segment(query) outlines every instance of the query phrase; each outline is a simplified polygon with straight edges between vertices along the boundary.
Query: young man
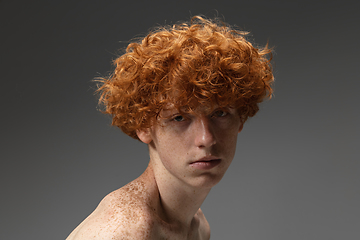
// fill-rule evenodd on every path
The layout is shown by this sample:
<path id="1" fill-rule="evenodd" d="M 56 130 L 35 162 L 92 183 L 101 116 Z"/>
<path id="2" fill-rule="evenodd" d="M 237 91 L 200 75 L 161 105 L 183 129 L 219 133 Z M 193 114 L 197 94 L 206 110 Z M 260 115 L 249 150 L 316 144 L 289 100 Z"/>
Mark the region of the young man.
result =
<path id="1" fill-rule="evenodd" d="M 258 104 L 265 98 L 271 96 L 273 76 L 268 56 L 272 52 L 266 47 L 258 49 L 245 39 L 246 33 L 233 30 L 229 26 L 199 17 L 194 17 L 191 22 L 162 28 L 152 32 L 139 43 L 131 43 L 128 47 L 126 53 L 115 60 L 116 69 L 108 79 L 103 79 L 99 90 L 102 94 L 100 100 L 106 107 L 105 112 L 113 116 L 113 124 L 121 128 L 124 133 L 143 142 L 148 145 L 150 158 L 148 167 L 140 177 L 105 197 L 93 213 L 82 222 L 70 235 L 66 240 L 115 239 L 210 239 L 210 227 L 200 207 L 212 187 L 220 181 L 230 164 L 235 154 L 237 137 L 248 117 L 252 117 L 258 110 Z"/>

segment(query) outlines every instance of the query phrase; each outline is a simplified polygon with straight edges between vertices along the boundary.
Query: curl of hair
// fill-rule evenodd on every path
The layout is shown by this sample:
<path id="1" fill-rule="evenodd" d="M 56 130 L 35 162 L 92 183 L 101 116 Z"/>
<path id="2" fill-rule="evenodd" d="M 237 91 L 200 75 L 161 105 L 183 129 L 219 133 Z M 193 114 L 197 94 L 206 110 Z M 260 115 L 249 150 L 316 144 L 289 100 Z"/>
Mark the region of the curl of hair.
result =
<path id="1" fill-rule="evenodd" d="M 271 50 L 267 45 L 263 48 L 256 48 L 245 38 L 248 33 L 234 30 L 222 23 L 196 16 L 190 22 L 159 28 L 151 32 L 139 42 L 130 43 L 126 49 L 126 53 L 114 60 L 115 70 L 109 78 L 102 78 L 98 91 L 101 93 L 100 102 L 106 106 L 104 112 L 113 116 L 112 124 L 119 127 L 126 134 L 138 140 L 136 130 L 150 127 L 153 118 L 157 117 L 163 107 L 170 103 L 179 109 L 185 106 L 189 109 L 193 109 L 200 104 L 210 106 L 230 106 L 236 108 L 244 121 L 253 116 L 259 109 L 258 104 L 266 98 L 271 98 L 273 77 L 271 63 Z"/>

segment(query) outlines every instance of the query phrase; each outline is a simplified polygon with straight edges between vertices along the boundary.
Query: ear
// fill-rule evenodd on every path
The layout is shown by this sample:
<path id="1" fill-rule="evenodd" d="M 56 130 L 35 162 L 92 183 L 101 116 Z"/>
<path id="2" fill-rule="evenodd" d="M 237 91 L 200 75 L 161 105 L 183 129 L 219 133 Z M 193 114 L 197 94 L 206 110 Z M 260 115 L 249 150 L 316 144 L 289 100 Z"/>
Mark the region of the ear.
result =
<path id="1" fill-rule="evenodd" d="M 136 132 L 137 135 L 140 140 L 145 143 L 148 144 L 152 141 L 152 137 L 150 132 L 150 128 L 145 128 L 147 129 L 137 129 Z"/>

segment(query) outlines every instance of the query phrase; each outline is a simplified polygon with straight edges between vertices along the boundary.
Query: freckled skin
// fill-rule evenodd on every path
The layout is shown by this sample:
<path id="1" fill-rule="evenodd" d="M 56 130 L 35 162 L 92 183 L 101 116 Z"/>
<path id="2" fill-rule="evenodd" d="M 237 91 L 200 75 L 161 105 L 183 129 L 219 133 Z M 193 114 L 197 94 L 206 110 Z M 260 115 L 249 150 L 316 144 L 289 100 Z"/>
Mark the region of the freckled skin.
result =
<path id="1" fill-rule="evenodd" d="M 212 187 L 220 181 L 232 161 L 235 152 L 237 135 L 242 129 L 242 122 L 236 110 L 232 109 L 208 111 L 202 109 L 190 114 L 180 114 L 172 107 L 162 112 L 163 116 L 152 128 L 138 131 L 139 139 L 149 145 L 150 162 L 144 173 L 138 178 L 121 188 L 111 193 L 105 197 L 91 215 L 86 218 L 69 236 L 66 240 L 107 240 L 112 239 L 119 240 L 160 239 L 183 240 L 210 240 L 210 227 L 200 207 Z M 197 169 L 192 163 L 204 157 L 220 158 L 220 164 L 210 169 Z"/>
<path id="2" fill-rule="evenodd" d="M 210 239 L 210 227 L 200 208 L 195 215 L 190 231 L 185 235 L 178 229 L 162 219 L 163 216 L 159 216 L 158 212 L 161 207 L 158 203 L 159 201 L 159 195 L 150 166 L 140 177 L 121 188 L 107 195 L 101 202 L 94 212 L 83 221 L 69 236 L 66 240 L 88 240 L 92 239 L 101 240 L 116 239 L 114 240 L 163 239 Z"/>

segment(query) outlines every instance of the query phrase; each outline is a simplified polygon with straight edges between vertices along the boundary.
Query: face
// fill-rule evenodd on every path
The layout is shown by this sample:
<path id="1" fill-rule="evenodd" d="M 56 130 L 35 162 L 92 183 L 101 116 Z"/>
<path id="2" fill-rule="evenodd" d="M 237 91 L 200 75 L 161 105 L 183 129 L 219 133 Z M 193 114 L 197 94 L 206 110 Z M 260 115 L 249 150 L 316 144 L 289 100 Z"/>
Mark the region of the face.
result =
<path id="1" fill-rule="evenodd" d="M 150 129 L 138 131 L 139 138 L 144 142 L 149 144 L 151 161 L 153 161 L 161 168 L 168 178 L 174 178 L 194 187 L 205 187 L 210 188 L 220 181 L 230 164 L 234 156 L 235 152 L 238 133 L 241 131 L 243 124 L 236 109 L 228 108 L 216 108 L 210 111 L 199 107 L 193 112 L 189 113 L 181 113 L 174 107 L 170 106 L 162 111 L 159 117 Z"/>

